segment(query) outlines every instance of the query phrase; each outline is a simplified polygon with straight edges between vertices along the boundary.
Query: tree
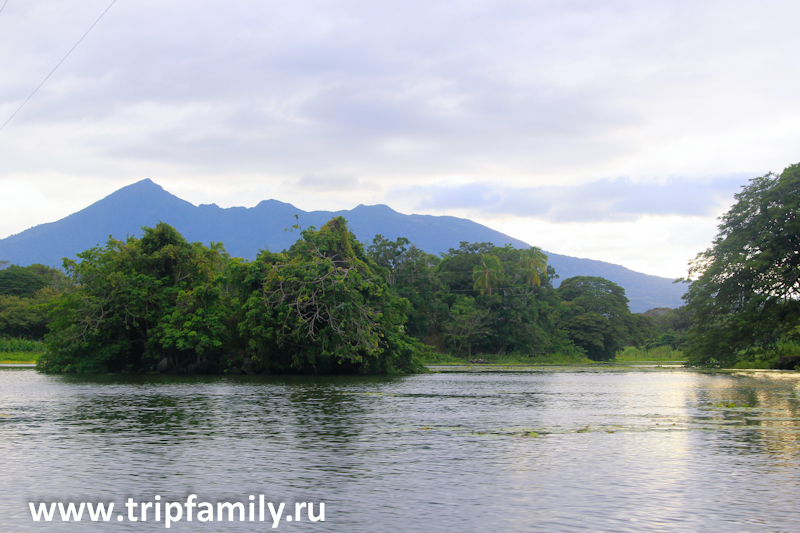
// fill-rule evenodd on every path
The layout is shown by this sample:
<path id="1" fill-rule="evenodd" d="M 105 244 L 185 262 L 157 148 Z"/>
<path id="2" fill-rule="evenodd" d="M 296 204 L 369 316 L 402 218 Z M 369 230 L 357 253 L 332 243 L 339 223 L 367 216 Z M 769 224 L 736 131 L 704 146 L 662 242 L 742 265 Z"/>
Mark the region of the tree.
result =
<path id="1" fill-rule="evenodd" d="M 51 300 L 66 284 L 64 274 L 58 270 L 39 264 L 22 267 L 15 265 L 8 265 L 5 260 L 5 267 L 0 269 L 0 335 L 41 339 L 47 332 L 47 318 L 42 306 Z"/>
<path id="2" fill-rule="evenodd" d="M 461 354 L 466 347 L 468 356 L 472 356 L 472 348 L 481 341 L 489 331 L 488 326 L 490 319 L 489 312 L 478 308 L 473 297 L 459 295 L 451 308 L 451 319 L 444 327 L 448 339 L 457 354 Z"/>
<path id="3" fill-rule="evenodd" d="M 478 293 L 474 287 L 473 273 L 476 266 L 480 265 L 482 254 L 492 254 L 494 247 L 491 243 L 484 242 L 478 243 L 461 242 L 459 248 L 455 249 L 451 248 L 448 252 L 442 255 L 442 259 L 437 266 L 435 274 L 449 292 L 468 294 L 475 297 Z"/>
<path id="4" fill-rule="evenodd" d="M 252 265 L 245 265 L 238 276 L 245 292 L 249 292 L 243 307 L 244 320 L 240 325 L 240 332 L 248 343 L 248 352 L 274 371 L 281 372 L 393 373 L 415 371 L 418 364 L 415 358 L 423 348 L 422 344 L 405 333 L 403 326 L 409 302 L 391 292 L 376 263 L 366 255 L 361 245 L 349 231 L 345 219 L 336 216 L 319 230 L 311 227 L 302 232 L 302 238 L 285 253 L 277 254 L 263 251 Z"/>
<path id="5" fill-rule="evenodd" d="M 570 338 L 575 344 L 584 349 L 590 359 L 601 361 L 613 359 L 618 351 L 622 348 L 631 336 L 631 328 L 633 322 L 623 288 L 608 280 L 598 277 L 576 276 L 563 281 L 557 291 L 564 303 L 558 322 L 559 328 L 566 330 Z"/>
<path id="6" fill-rule="evenodd" d="M 64 267 L 73 285 L 48 304 L 51 331 L 46 338 L 48 353 L 39 360 L 39 369 L 48 372 L 149 372 L 166 357 L 169 367 L 178 370 L 201 364 L 217 370 L 224 366 L 224 345 L 228 334 L 226 300 L 217 278 L 223 273 L 228 257 L 221 245 L 214 243 L 208 248 L 199 243 L 189 243 L 171 226 L 160 222 L 155 228 L 145 228 L 141 239 L 130 237 L 124 242 L 110 238 L 105 247 L 97 247 L 78 254 L 79 261 L 65 260 Z"/>
<path id="7" fill-rule="evenodd" d="M 441 294 L 443 285 L 435 270 L 440 261 L 438 257 L 427 253 L 411 245 L 403 255 L 403 260 L 396 272 L 396 282 L 392 287 L 398 295 L 407 299 L 411 305 L 408 311 L 405 329 L 411 335 L 421 339 L 435 332 L 448 312 L 448 307 L 442 300 Z"/>
<path id="8" fill-rule="evenodd" d="M 530 286 L 540 286 L 543 279 L 547 279 L 547 257 L 539 248 L 533 247 L 526 250 L 521 250 L 520 255 L 519 266 L 523 273 L 526 283 Z"/>
<path id="9" fill-rule="evenodd" d="M 492 296 L 492 290 L 500 284 L 502 279 L 502 268 L 500 260 L 497 256 L 485 254 L 482 254 L 480 264 L 473 268 L 473 288 L 480 291 L 482 295 L 486 293 Z"/>
<path id="10" fill-rule="evenodd" d="M 17 296 L 25 298 L 29 298 L 34 297 L 35 293 L 41 289 L 47 287 L 51 287 L 58 288 L 63 283 L 64 275 L 59 271 L 40 264 L 36 264 L 25 267 L 21 267 L 16 265 L 10 265 L 5 268 L 0 270 L 0 296 Z"/>
<path id="11" fill-rule="evenodd" d="M 398 270 L 404 261 L 410 242 L 406 237 L 399 237 L 394 241 L 390 241 L 379 234 L 374 237 L 372 245 L 368 246 L 367 253 L 378 265 L 387 270 L 387 282 L 389 286 L 394 285 L 396 281 Z"/>
<path id="12" fill-rule="evenodd" d="M 676 309 L 668 308 L 655 308 L 647 311 L 642 315 L 651 319 L 655 330 L 653 337 L 648 343 L 648 347 L 668 346 L 676 350 L 683 350 L 687 339 L 688 330 L 692 324 L 692 316 L 684 305 Z"/>
<path id="13" fill-rule="evenodd" d="M 47 317 L 42 307 L 57 294 L 52 288 L 42 288 L 31 297 L 7 296 L 0 296 L 0 335 L 6 336 L 42 339 L 47 332 Z"/>
<path id="14" fill-rule="evenodd" d="M 736 362 L 740 350 L 774 345 L 782 336 L 790 334 L 800 324 L 800 163 L 786 168 L 779 176 L 771 173 L 753 179 L 735 196 L 736 202 L 721 219 L 717 235 L 710 248 L 698 255 L 690 265 L 688 277 L 690 284 L 685 297 L 687 311 L 694 314 L 687 351 L 690 364 L 730 365 Z"/>

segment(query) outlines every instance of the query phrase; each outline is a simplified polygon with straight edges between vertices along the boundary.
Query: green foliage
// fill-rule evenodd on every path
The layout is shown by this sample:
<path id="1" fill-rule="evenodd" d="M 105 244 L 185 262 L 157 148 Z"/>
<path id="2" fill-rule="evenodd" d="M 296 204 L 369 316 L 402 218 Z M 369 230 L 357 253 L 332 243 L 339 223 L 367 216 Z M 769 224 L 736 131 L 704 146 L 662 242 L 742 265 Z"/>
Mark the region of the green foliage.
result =
<path id="1" fill-rule="evenodd" d="M 420 368 L 416 358 L 424 349 L 423 345 L 404 331 L 403 324 L 410 303 L 391 291 L 380 267 L 366 255 L 362 247 L 349 231 L 344 218 L 336 217 L 318 231 L 313 227 L 302 231 L 302 238 L 285 253 L 277 254 L 263 251 L 252 265 L 240 265 L 237 276 L 245 292 L 243 311 L 244 320 L 240 325 L 240 333 L 247 342 L 247 351 L 275 371 L 383 373 L 410 372 Z"/>
<path id="2" fill-rule="evenodd" d="M 421 362 L 426 365 L 451 364 L 457 364 L 462 365 L 466 362 L 463 358 L 457 357 L 447 353 L 440 353 L 431 350 L 424 354 L 420 358 Z"/>
<path id="3" fill-rule="evenodd" d="M 479 360 L 483 362 L 475 364 L 506 365 L 583 365 L 593 363 L 580 351 L 571 350 L 565 353 L 559 352 L 532 355 L 528 353 L 479 353 L 474 355 L 472 359 L 434 352 L 422 356 L 423 363 L 427 365 L 461 365 L 468 364 L 472 360 Z"/>
<path id="4" fill-rule="evenodd" d="M 385 269 L 387 282 L 389 286 L 395 285 L 399 271 L 406 261 L 407 257 L 408 246 L 410 242 L 407 238 L 399 237 L 394 241 L 390 241 L 379 234 L 374 237 L 373 242 L 367 249 L 367 253 L 375 262 L 379 266 Z"/>
<path id="5" fill-rule="evenodd" d="M 41 352 L 0 352 L 0 363 L 7 364 L 35 364 L 38 358 L 40 358 L 42 354 Z"/>
<path id="6" fill-rule="evenodd" d="M 47 350 L 37 364 L 46 372 L 189 372 L 358 373 L 365 374 L 421 371 L 420 357 L 434 357 L 420 339 L 465 358 L 480 352 L 481 357 L 504 362 L 507 358 L 533 363 L 560 363 L 610 359 L 624 343 L 642 344 L 659 336 L 653 318 L 630 314 L 623 289 L 602 278 L 571 278 L 556 291 L 550 282 L 556 275 L 541 250 L 463 243 L 440 258 L 422 252 L 402 237 L 390 242 L 379 234 L 365 250 L 348 229 L 345 219 L 336 217 L 319 229 L 306 228 L 297 242 L 281 254 L 263 250 L 253 262 L 229 258 L 220 244 L 189 243 L 174 229 L 163 223 L 145 230 L 142 239 L 114 240 L 79 254 L 79 261 L 64 261 L 67 278 L 60 283 L 61 292 L 41 288 L 42 299 L 7 296 L 15 306 L 36 311 L 46 308 L 50 331 L 46 338 Z M 0 299 L 0 325 L 5 315 Z"/>
<path id="7" fill-rule="evenodd" d="M 493 255 L 481 254 L 480 263 L 473 268 L 473 288 L 480 291 L 481 295 L 487 294 L 491 296 L 493 288 L 497 288 L 503 281 L 502 266 L 499 257 Z"/>
<path id="8" fill-rule="evenodd" d="M 482 255 L 492 254 L 494 247 L 491 243 L 473 243 L 461 242 L 459 249 L 449 249 L 448 253 L 444 254 L 436 269 L 436 274 L 443 286 L 447 288 L 448 292 L 453 294 L 457 293 L 469 295 L 474 297 L 478 295 L 478 290 L 475 289 L 473 276 L 475 270 L 480 264 Z"/>
<path id="9" fill-rule="evenodd" d="M 25 267 L 10 265 L 0 271 L 0 335 L 41 339 L 47 332 L 47 318 L 42 306 L 55 296 L 66 284 L 65 277 L 60 271 L 41 265 L 32 265 Z"/>
<path id="10" fill-rule="evenodd" d="M 685 306 L 676 309 L 668 308 L 658 308 L 650 309 L 642 314 L 651 318 L 659 333 L 686 331 L 692 325 L 692 316 Z"/>
<path id="11" fill-rule="evenodd" d="M 520 270 L 523 276 L 524 281 L 530 286 L 540 286 L 543 280 L 547 279 L 547 256 L 539 249 L 534 247 L 520 252 L 520 260 L 518 264 Z"/>
<path id="12" fill-rule="evenodd" d="M 770 361 L 752 360 L 744 360 L 736 363 L 732 368 L 739 369 L 768 369 L 772 367 L 772 363 Z"/>
<path id="13" fill-rule="evenodd" d="M 42 306 L 50 301 L 57 293 L 51 288 L 42 288 L 31 297 L 7 296 L 0 296 L 0 334 L 15 337 L 24 337 L 40 339 L 47 333 L 47 318 Z"/>
<path id="14" fill-rule="evenodd" d="M 735 197 L 737 202 L 721 219 L 718 234 L 711 247 L 697 256 L 690 267 L 689 276 L 692 281 L 685 297 L 687 311 L 694 314 L 687 351 L 689 362 L 694 365 L 731 366 L 737 363 L 743 350 L 766 351 L 800 323 L 800 165 L 791 165 L 779 176 L 772 174 L 753 179 Z"/>
<path id="15" fill-rule="evenodd" d="M 43 265 L 35 264 L 26 267 L 22 267 L 15 265 L 10 265 L 0 271 L 0 296 L 15 296 L 23 298 L 34 298 L 37 292 L 46 287 L 50 287 L 58 289 L 64 282 L 64 275 L 59 271 Z"/>
<path id="16" fill-rule="evenodd" d="M 396 284 L 392 288 L 396 293 L 410 302 L 405 328 L 408 333 L 420 339 L 438 331 L 440 325 L 445 319 L 449 312 L 448 306 L 442 299 L 444 285 L 435 271 L 440 259 L 411 245 L 403 256 L 403 260 L 397 272 Z"/>
<path id="17" fill-rule="evenodd" d="M 8 337 L 0 337 L 0 353 L 18 353 L 22 352 L 29 353 L 44 353 L 45 349 L 44 342 L 22 338 Z"/>
<path id="18" fill-rule="evenodd" d="M 675 350 L 683 350 L 688 338 L 688 330 L 692 322 L 692 317 L 689 311 L 684 306 L 676 309 L 666 308 L 656 308 L 646 311 L 643 315 L 651 320 L 652 327 L 645 343 L 648 348 L 653 348 L 667 346 Z"/>
<path id="19" fill-rule="evenodd" d="M 447 340 L 453 348 L 455 353 L 461 355 L 466 347 L 468 356 L 471 356 L 472 347 L 480 343 L 485 338 L 489 331 L 490 315 L 487 310 L 478 308 L 474 298 L 462 295 L 458 295 L 450 310 L 451 320 L 444 325 Z"/>
<path id="20" fill-rule="evenodd" d="M 794 335 L 790 334 L 787 337 L 770 344 L 753 346 L 737 351 L 732 359 L 735 363 L 726 365 L 735 368 L 762 369 L 777 368 L 780 358 L 785 356 L 792 357 L 800 356 L 800 344 Z"/>
<path id="21" fill-rule="evenodd" d="M 142 239 L 129 238 L 126 242 L 110 239 L 105 247 L 97 247 L 78 254 L 80 261 L 65 260 L 64 267 L 73 285 L 47 305 L 51 332 L 46 339 L 48 353 L 38 361 L 39 369 L 48 372 L 149 372 L 165 357 L 172 369 L 188 369 L 191 365 L 208 364 L 218 368 L 223 362 L 222 348 L 226 337 L 226 300 L 216 279 L 223 271 L 227 258 L 222 246 L 213 244 L 209 249 L 199 243 L 189 243 L 169 225 L 160 222 L 155 228 L 145 228 Z"/>
<path id="22" fill-rule="evenodd" d="M 394 241 L 389 241 L 381 235 L 376 235 L 371 246 L 367 247 L 366 254 L 383 270 L 385 280 L 395 293 L 407 299 L 411 304 L 407 312 L 406 331 L 417 338 L 425 337 L 435 330 L 442 316 L 447 313 L 447 307 L 441 300 L 438 293 L 443 286 L 433 270 L 440 261 L 437 257 L 426 253 L 409 243 L 408 239 L 400 237 Z"/>
<path id="23" fill-rule="evenodd" d="M 641 344 L 652 332 L 652 325 L 648 317 L 632 315 L 629 310 L 627 299 L 623 288 L 603 278 L 577 276 L 563 281 L 557 291 L 563 302 L 558 320 L 559 327 L 568 332 L 569 338 L 578 346 L 584 349 L 589 358 L 596 361 L 609 361 L 627 344 Z"/>
<path id="24" fill-rule="evenodd" d="M 684 354 L 681 350 L 676 350 L 669 346 L 661 346 L 650 348 L 641 348 L 632 346 L 628 346 L 616 354 L 615 360 L 620 361 L 682 361 L 686 358 Z"/>
<path id="25" fill-rule="evenodd" d="M 449 305 L 449 311 L 440 324 L 440 328 L 449 335 L 452 347 L 459 353 L 467 352 L 498 353 L 513 351 L 532 354 L 553 353 L 555 333 L 551 318 L 555 297 L 546 272 L 546 257 L 535 248 L 530 252 L 515 249 L 509 246 L 501 248 L 484 243 L 472 244 L 462 243 L 458 250 L 449 250 L 436 271 L 446 283 L 440 293 L 441 300 Z M 470 323 L 467 317 L 480 318 L 476 335 L 461 336 L 461 342 L 454 342 L 455 329 Z M 465 315 L 458 296 L 474 298 L 476 313 Z M 534 280 L 538 276 L 539 284 Z"/>
<path id="26" fill-rule="evenodd" d="M 570 341 L 566 333 L 555 327 L 554 317 L 560 305 L 559 299 L 550 282 L 555 273 L 548 267 L 546 256 L 538 249 L 519 250 L 510 246 L 496 247 L 488 243 L 462 243 L 458 249 L 451 249 L 437 262 L 430 256 L 413 262 L 416 266 L 414 278 L 399 275 L 392 289 L 409 299 L 412 305 L 409 315 L 409 332 L 443 350 L 449 348 L 455 354 L 467 357 L 474 353 L 489 354 L 515 353 L 539 356 L 561 352 L 584 358 L 585 352 Z M 411 264 L 412 246 L 405 254 L 404 265 Z"/>

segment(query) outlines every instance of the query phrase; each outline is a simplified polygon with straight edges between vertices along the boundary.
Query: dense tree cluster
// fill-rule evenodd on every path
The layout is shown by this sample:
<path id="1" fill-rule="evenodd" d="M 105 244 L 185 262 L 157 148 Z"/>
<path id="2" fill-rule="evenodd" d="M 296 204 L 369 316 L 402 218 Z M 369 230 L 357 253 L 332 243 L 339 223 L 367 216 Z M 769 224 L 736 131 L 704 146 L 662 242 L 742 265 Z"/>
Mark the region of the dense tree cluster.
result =
<path id="1" fill-rule="evenodd" d="M 65 270 L 72 285 L 49 304 L 50 333 L 47 337 L 48 354 L 39 361 L 42 370 L 57 372 L 81 372 L 104 371 L 131 372 L 153 369 L 163 358 L 171 368 L 181 368 L 216 357 L 226 343 L 229 300 L 218 282 L 226 267 L 227 257 L 221 246 L 213 244 L 208 248 L 199 243 L 189 243 L 171 227 L 163 223 L 152 229 L 146 229 L 142 239 L 129 238 L 126 242 L 110 239 L 105 247 L 97 247 L 78 254 L 80 261 L 65 260 Z"/>
<path id="2" fill-rule="evenodd" d="M 381 271 L 348 230 L 344 218 L 336 217 L 318 231 L 311 228 L 302 232 L 302 238 L 285 253 L 262 252 L 253 263 L 235 262 L 232 268 L 232 283 L 236 287 L 242 320 L 239 325 L 239 333 L 246 344 L 246 353 L 277 370 L 312 369 L 316 372 L 351 372 L 374 373 L 408 372 L 416 370 L 415 356 L 423 349 L 423 344 L 406 333 L 403 326 L 409 303 L 390 289 Z"/>
<path id="3" fill-rule="evenodd" d="M 617 351 L 627 344 L 643 344 L 657 333 L 651 318 L 631 314 L 622 287 L 602 278 L 578 277 L 566 279 L 557 290 L 551 285 L 556 273 L 547 264 L 547 257 L 538 249 L 519 250 L 510 246 L 497 247 L 489 243 L 462 243 L 458 249 L 451 249 L 439 258 L 422 253 L 401 238 L 391 242 L 378 234 L 367 251 L 385 271 L 386 280 L 392 280 L 392 288 L 411 302 L 409 332 L 441 350 L 468 357 L 476 353 L 510 353 L 532 357 L 549 354 L 580 358 L 586 356 L 597 361 L 612 359 Z"/>
<path id="4" fill-rule="evenodd" d="M 641 345 L 658 334 L 652 319 L 630 314 L 623 288 L 601 278 L 578 277 L 565 280 L 557 290 L 551 282 L 556 276 L 542 251 L 465 242 L 439 257 L 426 254 L 402 237 L 392 241 L 378 235 L 368 247 L 358 243 L 340 216 L 319 229 L 307 228 L 292 247 L 280 253 L 263 250 L 253 262 L 228 256 L 221 244 L 188 243 L 175 229 L 164 223 L 145 229 L 142 238 L 110 239 L 106 245 L 80 253 L 77 261 L 67 260 L 56 296 L 49 295 L 36 309 L 41 315 L 46 308 L 50 332 L 46 337 L 47 353 L 39 359 L 39 368 L 48 372 L 112 372 L 383 373 L 413 372 L 420 369 L 419 356 L 433 349 L 468 358 L 478 354 L 515 354 L 524 358 L 556 354 L 563 358 L 609 360 L 625 344 Z M 31 292 L 55 291 L 52 281 Z M 20 275 L 18 267 L 5 269 Z"/>
<path id="5" fill-rule="evenodd" d="M 263 251 L 254 262 L 229 258 L 220 244 L 189 243 L 169 225 L 161 223 L 152 229 L 146 228 L 141 239 L 129 238 L 124 242 L 110 239 L 106 245 L 79 254 L 79 261 L 64 261 L 70 286 L 49 304 L 50 333 L 46 338 L 48 353 L 39 360 L 40 369 L 50 372 L 137 372 L 164 371 L 214 373 L 235 369 L 250 372 L 321 372 L 382 373 L 416 371 L 415 356 L 425 347 L 402 329 L 408 302 L 391 292 L 380 271 L 347 229 L 344 219 L 336 218 L 319 230 L 310 227 L 290 250 L 279 254 Z"/>

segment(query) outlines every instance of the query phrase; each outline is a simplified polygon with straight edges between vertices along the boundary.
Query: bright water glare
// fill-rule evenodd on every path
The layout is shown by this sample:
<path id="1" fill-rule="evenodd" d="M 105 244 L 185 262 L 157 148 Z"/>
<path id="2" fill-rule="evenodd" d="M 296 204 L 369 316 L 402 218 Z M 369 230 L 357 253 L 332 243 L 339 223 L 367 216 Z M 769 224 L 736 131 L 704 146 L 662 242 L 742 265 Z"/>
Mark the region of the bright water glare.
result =
<path id="1" fill-rule="evenodd" d="M 126 499 L 181 501 L 194 492 L 200 501 L 247 501 L 249 495 L 263 494 L 272 502 L 325 502 L 325 522 L 283 522 L 274 530 L 269 522 L 174 522 L 170 531 L 263 531 L 434 532 L 505 531 L 579 532 L 751 532 L 800 531 L 800 411 L 800 373 L 705 374 L 681 370 L 576 370 L 511 373 L 437 373 L 395 378 L 90 376 L 43 376 L 32 370 L 0 369 L 0 531 L 164 531 L 164 522 L 56 523 L 33 522 L 27 502 L 114 502 L 121 507 Z"/>

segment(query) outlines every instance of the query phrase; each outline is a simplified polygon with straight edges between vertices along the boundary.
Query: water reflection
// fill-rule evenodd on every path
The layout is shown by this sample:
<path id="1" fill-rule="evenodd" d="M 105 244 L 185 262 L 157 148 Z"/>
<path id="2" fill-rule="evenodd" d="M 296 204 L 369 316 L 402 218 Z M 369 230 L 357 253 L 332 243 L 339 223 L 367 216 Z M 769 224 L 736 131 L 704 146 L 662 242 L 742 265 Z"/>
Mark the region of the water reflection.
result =
<path id="1" fill-rule="evenodd" d="M 150 501 L 156 493 L 178 500 L 193 492 L 208 500 L 245 500 L 249 494 L 265 494 L 273 501 L 325 501 L 329 508 L 326 523 L 282 523 L 281 529 L 325 531 L 800 531 L 800 521 L 787 506 L 775 508 L 771 495 L 777 491 L 790 500 L 798 496 L 800 414 L 798 410 L 800 374 L 786 373 L 712 375 L 681 371 L 542 372 L 514 374 L 435 374 L 395 378 L 77 376 L 43 376 L 31 371 L 5 370 L 0 371 L 0 453 L 5 460 L 0 485 L 0 523 L 14 531 L 47 531 L 47 525 L 30 522 L 27 500 L 98 500 L 122 502 L 127 496 Z M 174 524 L 176 531 L 253 531 L 253 524 Z M 164 527 L 155 523 L 114 523 L 114 530 L 155 531 Z M 58 524 L 61 531 L 82 531 L 93 524 Z"/>

